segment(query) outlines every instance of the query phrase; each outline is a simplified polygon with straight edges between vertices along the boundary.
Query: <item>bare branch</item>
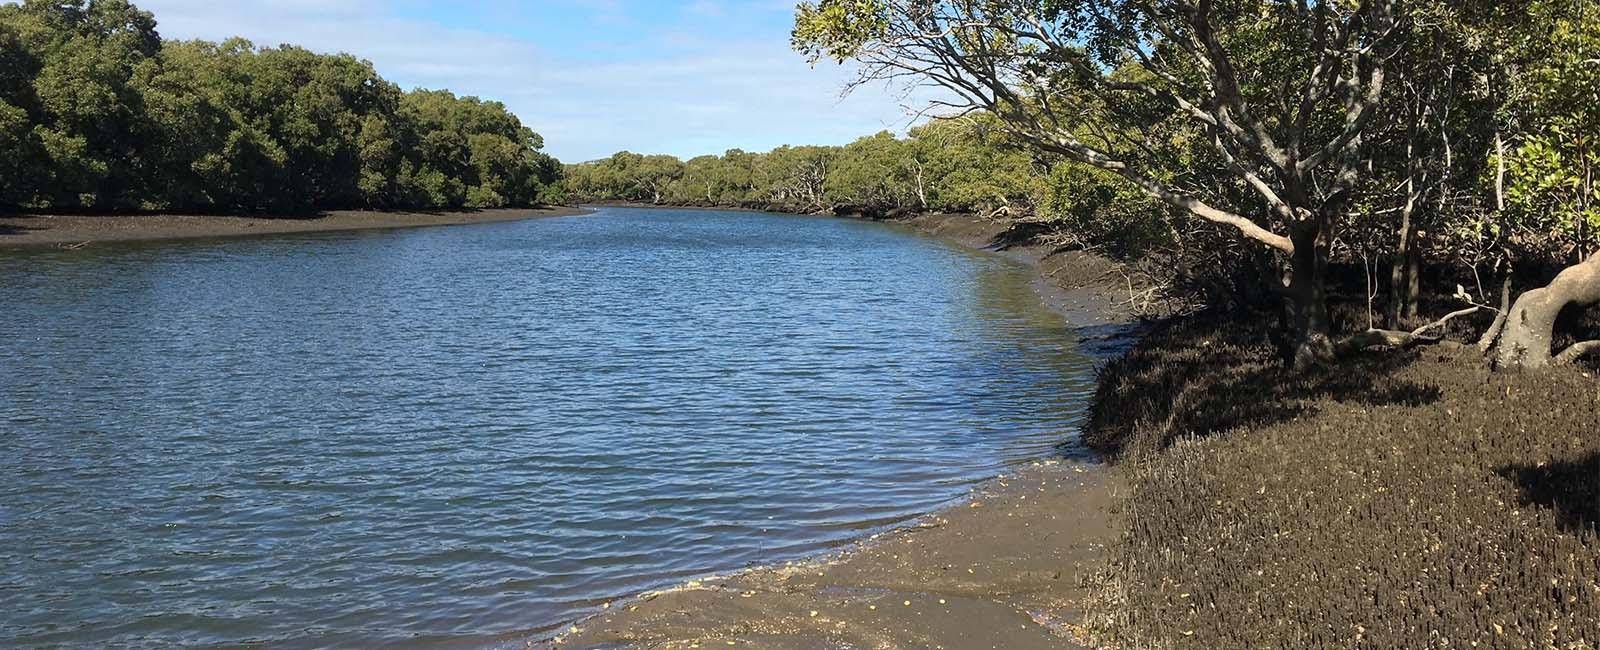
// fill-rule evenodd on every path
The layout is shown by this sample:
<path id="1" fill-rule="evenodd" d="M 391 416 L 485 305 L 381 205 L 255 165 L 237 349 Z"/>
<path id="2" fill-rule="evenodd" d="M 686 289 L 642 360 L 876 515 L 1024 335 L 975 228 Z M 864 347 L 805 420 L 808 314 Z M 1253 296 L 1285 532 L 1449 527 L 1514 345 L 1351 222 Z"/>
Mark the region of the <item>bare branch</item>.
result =
<path id="1" fill-rule="evenodd" d="M 1379 329 L 1370 329 L 1344 339 L 1338 346 L 1341 352 L 1346 352 L 1375 347 L 1403 348 L 1426 343 L 1436 343 L 1443 340 L 1444 336 L 1442 330 L 1448 322 L 1456 318 L 1476 313 L 1481 309 L 1477 306 L 1472 306 L 1446 315 L 1438 320 L 1410 331 Z"/>

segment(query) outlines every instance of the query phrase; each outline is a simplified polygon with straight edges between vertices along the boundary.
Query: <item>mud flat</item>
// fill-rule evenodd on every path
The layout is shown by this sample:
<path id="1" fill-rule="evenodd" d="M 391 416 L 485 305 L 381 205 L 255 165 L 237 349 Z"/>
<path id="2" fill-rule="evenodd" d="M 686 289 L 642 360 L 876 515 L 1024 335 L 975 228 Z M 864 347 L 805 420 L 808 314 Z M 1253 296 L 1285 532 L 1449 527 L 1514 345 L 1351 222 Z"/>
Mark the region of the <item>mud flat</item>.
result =
<path id="1" fill-rule="evenodd" d="M 112 215 L 36 215 L 0 216 L 0 248 L 45 247 L 82 247 L 96 242 L 182 239 L 415 227 L 493 222 L 545 217 L 585 214 L 587 209 L 559 207 L 426 212 L 332 211 L 302 216 L 219 216 L 164 214 Z"/>

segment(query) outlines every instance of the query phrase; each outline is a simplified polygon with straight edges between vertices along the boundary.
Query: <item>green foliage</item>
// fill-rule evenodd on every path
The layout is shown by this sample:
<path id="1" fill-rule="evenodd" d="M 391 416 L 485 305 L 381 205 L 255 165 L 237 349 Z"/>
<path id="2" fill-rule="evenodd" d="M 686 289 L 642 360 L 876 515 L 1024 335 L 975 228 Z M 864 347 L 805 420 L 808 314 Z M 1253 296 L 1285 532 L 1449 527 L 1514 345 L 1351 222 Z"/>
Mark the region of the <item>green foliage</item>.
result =
<path id="1" fill-rule="evenodd" d="M 1538 3 L 1534 13 L 1547 12 L 1537 23 L 1545 27 L 1538 38 L 1526 42 L 1530 62 L 1525 89 L 1528 98 L 1519 117 L 1528 125 L 1521 142 L 1506 158 L 1509 180 L 1506 190 L 1508 212 L 1503 234 L 1524 251 L 1575 262 L 1600 245 L 1600 189 L 1594 178 L 1600 167 L 1600 44 L 1600 6 L 1587 0 Z"/>
<path id="2" fill-rule="evenodd" d="M 673 157 L 662 155 L 644 155 L 623 151 L 601 161 L 567 166 L 568 190 L 578 197 L 589 200 L 617 200 L 638 202 L 663 203 L 675 197 L 668 191 L 676 187 L 680 192 L 690 189 L 678 182 L 684 173 L 684 163 Z"/>
<path id="3" fill-rule="evenodd" d="M 39 154 L 27 155 L 34 144 L 26 112 L 0 98 L 0 151 L 10 152 L 0 156 L 0 204 L 15 203 L 27 194 L 29 184 L 26 175 L 30 173 L 24 161 L 37 158 Z"/>
<path id="4" fill-rule="evenodd" d="M 859 139 L 840 149 L 823 185 L 824 193 L 839 202 L 876 212 L 902 206 L 920 206 L 916 170 L 921 161 L 914 141 L 899 140 L 886 131 Z"/>
<path id="5" fill-rule="evenodd" d="M 1431 264 L 1463 279 L 1576 262 L 1600 246 L 1600 195 L 1594 182 L 1600 124 L 1600 0 L 1418 0 L 1404 3 L 1227 1 L 1175 5 L 1128 0 L 809 0 L 797 6 L 791 45 L 813 62 L 851 60 L 862 80 L 945 90 L 937 106 L 969 110 L 1027 149 L 1020 164 L 1009 164 L 1010 146 L 943 146 L 928 134 L 913 134 L 910 158 L 920 164 L 930 208 L 979 210 L 1037 204 L 1029 219 L 1046 221 L 1061 239 L 1112 251 L 1222 251 L 1208 266 L 1249 270 L 1262 285 L 1296 280 L 1314 289 L 1292 295 L 1314 307 L 1321 272 L 1285 276 L 1278 267 L 1325 268 L 1330 262 L 1389 268 L 1373 289 L 1414 308 L 1420 269 Z M 902 171 L 863 155 L 840 160 L 847 177 L 830 178 L 830 193 L 871 204 L 902 191 Z M 1274 248 L 1272 261 L 1231 246 L 1215 246 L 1219 229 Z M 940 158 L 991 157 L 959 160 L 940 174 Z M 1069 158 L 1106 171 L 1096 172 L 1061 162 Z M 1310 255 L 1284 255 L 1292 247 Z"/>
<path id="6" fill-rule="evenodd" d="M 1052 167 L 1048 182 L 1048 188 L 1042 212 L 1060 232 L 1068 234 L 1081 245 L 1103 249 L 1117 259 L 1135 258 L 1179 244 L 1174 226 L 1182 218 L 1169 207 L 1143 193 L 1110 172 L 1077 162 L 1065 161 Z"/>
<path id="7" fill-rule="evenodd" d="M 16 184 L 56 205 L 125 208 L 124 193 L 138 162 L 140 100 L 130 83 L 137 69 L 155 57 L 160 45 L 153 18 L 122 0 L 50 2 L 31 0 L 20 5 L 0 6 L 1 41 L 5 41 L 3 92 L 10 96 L 7 103 L 26 112 L 30 135 L 17 137 L 24 158 L 18 163 L 34 169 Z"/>
<path id="8" fill-rule="evenodd" d="M 880 0 L 822 0 L 818 2 L 801 2 L 796 9 L 795 27 L 792 34 L 792 45 L 807 55 L 809 60 L 814 63 L 824 58 L 842 62 L 857 55 L 861 48 L 882 34 L 888 25 L 887 6 Z"/>
<path id="9" fill-rule="evenodd" d="M 880 216 L 896 210 L 995 211 L 1003 208 L 1029 213 L 1047 191 L 1049 166 L 1004 139 L 988 115 L 958 120 L 937 120 L 913 129 L 906 139 L 884 131 L 841 146 L 784 146 L 761 154 L 732 149 L 721 156 L 700 156 L 685 162 L 666 156 L 643 156 L 625 151 L 603 160 L 567 166 L 565 186 L 573 199 L 594 201 L 609 200 L 687 205 L 762 207 L 800 211 L 853 211 Z"/>
<path id="10" fill-rule="evenodd" d="M 903 211 L 933 211 L 1005 214 L 1039 223 L 1063 236 L 1064 242 L 1126 258 L 1160 252 L 1178 245 L 1180 219 L 1173 209 L 1151 198 L 1114 174 L 1065 159 L 1040 157 L 1010 141 L 995 116 L 980 113 L 959 119 L 938 119 L 912 129 L 908 137 L 898 138 L 886 131 L 867 136 L 841 147 L 785 146 L 762 154 L 733 149 L 720 156 L 700 156 L 683 163 L 672 157 L 621 152 L 603 160 L 567 166 L 565 187 L 572 199 L 583 201 L 622 201 L 659 204 L 767 208 L 800 212 L 855 212 L 875 217 Z"/>
<path id="11" fill-rule="evenodd" d="M 408 126 L 421 136 L 420 156 L 413 161 L 421 176 L 431 176 L 433 171 L 458 181 L 463 190 L 446 192 L 451 198 L 448 207 L 496 207 L 535 204 L 546 188 L 560 181 L 559 164 L 539 150 L 543 146 L 542 137 L 525 127 L 498 102 L 485 102 L 473 97 L 459 98 L 447 91 L 415 91 L 402 98 L 402 113 Z"/>
<path id="12" fill-rule="evenodd" d="M 1529 237 L 1528 245 L 1534 247 L 1585 244 L 1592 249 L 1596 231 L 1600 231 L 1600 196 L 1587 173 L 1600 166 L 1600 158 L 1589 148 L 1596 144 L 1591 135 L 1574 133 L 1568 129 L 1553 125 L 1544 132 L 1529 139 L 1508 160 L 1510 175 L 1514 180 L 1507 188 L 1508 206 L 1516 216 L 1515 227 L 1525 232 L 1517 234 Z"/>
<path id="13" fill-rule="evenodd" d="M 1049 165 L 1035 160 L 1033 154 L 1005 138 L 996 118 L 987 114 L 979 114 L 964 120 L 938 120 L 912 130 L 917 154 L 923 162 L 931 193 L 929 199 L 931 203 L 950 210 L 969 211 L 988 211 L 1014 206 L 1026 209 L 1036 204 L 1047 189 L 1046 177 Z"/>
<path id="14" fill-rule="evenodd" d="M 293 46 L 258 49 L 245 40 L 162 42 L 153 17 L 122 0 L 33 1 L 0 7 L 0 147 L 11 154 L 0 165 L 0 208 L 67 209 L 74 208 L 251 211 L 362 207 L 387 208 L 525 207 L 559 195 L 561 166 L 541 150 L 544 142 L 500 104 L 440 91 L 403 91 L 377 74 L 370 63 L 348 55 L 323 55 Z"/>

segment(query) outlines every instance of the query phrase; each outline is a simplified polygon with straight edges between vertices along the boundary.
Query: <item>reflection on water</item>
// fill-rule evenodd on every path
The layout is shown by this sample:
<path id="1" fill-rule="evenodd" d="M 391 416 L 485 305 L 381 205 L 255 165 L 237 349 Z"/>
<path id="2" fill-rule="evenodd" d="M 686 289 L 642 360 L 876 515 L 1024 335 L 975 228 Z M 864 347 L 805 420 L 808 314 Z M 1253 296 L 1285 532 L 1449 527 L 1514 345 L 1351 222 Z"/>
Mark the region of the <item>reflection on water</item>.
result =
<path id="1" fill-rule="evenodd" d="M 844 220 L 684 210 L 605 210 L 600 215 L 433 229 L 102 246 L 84 250 L 0 253 L 0 643 L 30 645 L 273 643 L 294 646 L 485 644 L 534 636 L 614 598 L 695 575 L 810 553 L 931 510 L 1008 463 L 1041 457 L 1072 436 L 1093 374 L 1061 320 L 1038 304 L 1023 268 L 878 225 Z"/>

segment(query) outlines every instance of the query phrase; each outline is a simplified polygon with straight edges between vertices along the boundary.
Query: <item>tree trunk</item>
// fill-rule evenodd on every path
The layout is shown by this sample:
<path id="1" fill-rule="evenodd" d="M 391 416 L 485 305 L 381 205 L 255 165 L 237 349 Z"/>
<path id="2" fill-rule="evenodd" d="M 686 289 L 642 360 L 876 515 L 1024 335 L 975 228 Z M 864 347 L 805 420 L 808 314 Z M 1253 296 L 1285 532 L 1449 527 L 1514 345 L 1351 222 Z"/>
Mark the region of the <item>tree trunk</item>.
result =
<path id="1" fill-rule="evenodd" d="M 924 177 L 924 164 L 919 160 L 914 160 L 916 172 L 916 188 L 919 209 L 926 210 L 928 206 Z"/>
<path id="2" fill-rule="evenodd" d="M 1421 293 L 1421 253 L 1414 244 L 1411 249 L 1408 264 L 1408 283 L 1406 289 L 1408 296 L 1405 311 L 1405 318 L 1412 321 L 1418 319 Z"/>
<path id="3" fill-rule="evenodd" d="M 1331 325 L 1327 307 L 1326 282 L 1329 246 L 1324 228 L 1313 223 L 1295 229 L 1291 236 L 1294 249 L 1285 283 L 1286 310 L 1293 340 L 1292 360 L 1295 368 L 1300 369 L 1334 358 L 1334 348 L 1331 338 Z"/>
<path id="4" fill-rule="evenodd" d="M 1497 214 L 1505 211 L 1505 178 L 1507 173 L 1504 142 L 1501 130 L 1497 125 L 1494 137 L 1494 144 L 1496 151 L 1495 197 Z"/>
<path id="5" fill-rule="evenodd" d="M 1403 215 L 1400 242 L 1391 266 L 1391 300 L 1387 314 L 1390 326 L 1398 328 L 1403 324 L 1417 317 L 1420 294 L 1420 252 L 1416 244 L 1417 228 L 1411 217 L 1411 210 L 1407 209 Z"/>
<path id="6" fill-rule="evenodd" d="M 1391 301 L 1387 319 L 1391 327 L 1400 328 L 1407 320 L 1416 318 L 1420 289 L 1417 236 L 1419 231 L 1415 217 L 1417 210 L 1424 200 L 1421 178 L 1422 172 L 1418 162 L 1416 136 L 1407 143 L 1407 163 L 1406 198 L 1401 210 L 1401 221 L 1398 245 L 1391 265 Z M 1418 128 L 1414 122 L 1413 129 Z"/>
<path id="7" fill-rule="evenodd" d="M 1583 307 L 1600 303 L 1600 252 L 1580 263 L 1566 268 L 1549 285 L 1522 293 L 1512 306 L 1496 349 L 1495 364 L 1497 368 L 1512 368 L 1535 369 L 1549 366 L 1555 356 L 1552 351 L 1554 323 L 1563 309 L 1570 305 Z"/>

